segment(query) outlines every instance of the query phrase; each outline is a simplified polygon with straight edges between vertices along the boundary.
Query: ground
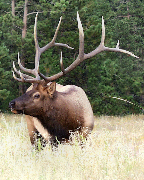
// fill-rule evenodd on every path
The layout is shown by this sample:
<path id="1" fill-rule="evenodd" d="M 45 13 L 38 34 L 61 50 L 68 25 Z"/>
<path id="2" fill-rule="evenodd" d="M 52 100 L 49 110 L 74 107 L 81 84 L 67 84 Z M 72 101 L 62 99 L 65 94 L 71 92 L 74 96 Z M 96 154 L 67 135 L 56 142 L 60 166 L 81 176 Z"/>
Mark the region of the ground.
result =
<path id="1" fill-rule="evenodd" d="M 24 115 L 14 115 L 0 114 L 0 168 L 1 180 L 34 180 L 84 180 L 132 180 L 136 179 L 139 180 L 144 179 L 144 115 L 132 115 L 121 117 L 115 117 L 107 116 L 95 117 L 95 126 L 90 138 L 87 142 L 85 148 L 81 148 L 76 140 L 74 145 L 60 145 L 57 151 L 51 151 L 51 149 L 48 145 L 43 151 L 37 152 L 33 149 L 30 143 Z"/>

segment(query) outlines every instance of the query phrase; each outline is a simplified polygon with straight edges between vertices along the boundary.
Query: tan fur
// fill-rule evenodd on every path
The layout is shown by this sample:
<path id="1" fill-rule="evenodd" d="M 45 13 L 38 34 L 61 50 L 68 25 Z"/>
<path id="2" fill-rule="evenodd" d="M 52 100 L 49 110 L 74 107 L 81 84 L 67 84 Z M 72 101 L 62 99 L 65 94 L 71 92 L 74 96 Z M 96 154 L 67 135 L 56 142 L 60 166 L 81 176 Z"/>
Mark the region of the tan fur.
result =
<path id="1" fill-rule="evenodd" d="M 30 138 L 31 143 L 34 145 L 35 141 L 35 134 L 36 130 L 39 132 L 46 141 L 49 141 L 49 138 L 50 136 L 47 130 L 45 129 L 37 118 L 27 115 L 26 114 L 26 119 L 25 117 L 27 124 L 27 126 Z"/>

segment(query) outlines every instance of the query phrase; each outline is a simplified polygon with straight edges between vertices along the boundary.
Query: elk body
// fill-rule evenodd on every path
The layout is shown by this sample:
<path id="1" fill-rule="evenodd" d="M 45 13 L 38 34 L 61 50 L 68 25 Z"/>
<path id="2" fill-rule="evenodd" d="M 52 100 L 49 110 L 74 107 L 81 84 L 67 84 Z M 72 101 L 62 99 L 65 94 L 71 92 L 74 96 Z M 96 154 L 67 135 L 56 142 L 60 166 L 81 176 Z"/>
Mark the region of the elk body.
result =
<path id="1" fill-rule="evenodd" d="M 11 108 L 14 113 L 22 113 L 36 117 L 40 121 L 42 126 L 46 129 L 51 136 L 50 140 L 52 144 L 56 144 L 56 138 L 60 142 L 69 140 L 69 136 L 71 135 L 71 132 L 79 131 L 85 138 L 93 128 L 94 122 L 93 112 L 91 106 L 85 93 L 81 88 L 73 85 L 62 86 L 57 84 L 58 87 L 61 86 L 61 89 L 56 90 L 56 83 L 54 82 L 44 87 L 40 84 L 34 84 L 34 87 L 26 93 L 11 102 Z M 33 134 L 31 142 L 33 143 Z M 42 132 L 40 132 L 43 136 Z"/>
<path id="2" fill-rule="evenodd" d="M 69 140 L 71 132 L 77 131 L 85 137 L 92 131 L 94 124 L 94 118 L 92 109 L 89 101 L 84 91 L 79 87 L 72 85 L 63 86 L 55 83 L 54 81 L 64 75 L 71 71 L 83 61 L 86 59 L 90 58 L 103 51 L 109 51 L 120 52 L 128 54 L 137 58 L 139 58 L 127 50 L 119 49 L 119 41 L 116 48 L 109 48 L 104 46 L 105 34 L 105 30 L 104 21 L 102 17 L 102 36 L 100 45 L 93 51 L 87 54 L 84 53 L 84 35 L 82 26 L 78 12 L 77 15 L 78 24 L 79 32 L 79 54 L 75 61 L 71 65 L 65 69 L 63 63 L 62 56 L 62 52 L 60 63 L 62 71 L 50 77 L 46 77 L 39 72 L 39 62 L 41 53 L 54 46 L 63 46 L 71 49 L 68 45 L 60 43 L 55 43 L 55 42 L 61 22 L 61 18 L 52 41 L 45 46 L 40 49 L 37 38 L 37 15 L 35 19 L 34 34 L 35 46 L 36 50 L 35 61 L 35 67 L 33 70 L 24 68 L 20 62 L 18 53 L 18 63 L 22 71 L 35 75 L 35 78 L 31 76 L 24 74 L 17 70 L 14 63 L 13 64 L 14 71 L 21 77 L 17 78 L 13 72 L 13 75 L 15 79 L 21 82 L 25 82 L 34 83 L 26 93 L 19 97 L 9 103 L 12 112 L 17 113 L 23 113 L 31 116 L 27 116 L 27 124 L 32 145 L 35 143 L 34 134 L 40 132 L 43 137 L 47 142 L 48 138 L 52 144 L 55 144 L 57 139 L 60 142 Z"/>

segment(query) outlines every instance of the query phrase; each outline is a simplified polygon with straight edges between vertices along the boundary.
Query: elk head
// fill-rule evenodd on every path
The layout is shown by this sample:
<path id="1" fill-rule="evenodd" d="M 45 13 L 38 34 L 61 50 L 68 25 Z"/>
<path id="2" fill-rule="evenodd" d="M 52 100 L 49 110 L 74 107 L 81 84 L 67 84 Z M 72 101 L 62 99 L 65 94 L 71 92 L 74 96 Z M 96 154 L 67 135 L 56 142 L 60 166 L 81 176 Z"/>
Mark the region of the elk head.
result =
<path id="1" fill-rule="evenodd" d="M 56 84 L 54 83 L 47 85 L 47 83 L 54 81 L 59 78 L 71 71 L 78 66 L 81 62 L 98 54 L 102 52 L 103 51 L 109 51 L 120 52 L 125 53 L 134 57 L 139 58 L 130 52 L 119 48 L 119 40 L 116 46 L 116 48 L 111 48 L 107 47 L 104 45 L 105 37 L 105 29 L 104 20 L 102 16 L 102 33 L 101 42 L 99 46 L 94 50 L 91 52 L 87 54 L 84 53 L 84 34 L 82 25 L 79 16 L 78 12 L 77 14 L 77 18 L 79 31 L 79 54 L 75 61 L 68 67 L 65 70 L 63 63 L 62 56 L 62 52 L 61 55 L 60 64 L 61 68 L 61 72 L 58 73 L 50 77 L 46 77 L 41 73 L 39 71 L 39 63 L 41 54 L 49 48 L 53 47 L 54 46 L 61 46 L 66 47 L 72 49 L 71 47 L 66 44 L 60 43 L 55 43 L 56 39 L 62 18 L 63 17 L 61 17 L 53 38 L 52 41 L 45 46 L 41 48 L 39 47 L 37 35 L 37 18 L 38 14 L 37 14 L 35 19 L 34 34 L 34 38 L 36 51 L 35 58 L 35 68 L 33 69 L 26 69 L 26 68 L 22 66 L 21 61 L 20 63 L 19 52 L 18 55 L 18 63 L 21 70 L 27 73 L 34 75 L 35 77 L 27 75 L 17 70 L 13 61 L 13 66 L 15 73 L 13 71 L 13 77 L 17 80 L 21 82 L 25 82 L 32 83 L 34 84 L 32 90 L 31 90 L 15 100 L 11 101 L 9 105 L 13 112 L 18 113 L 24 112 L 26 114 L 31 115 L 35 115 L 37 111 L 38 108 L 42 107 L 40 103 L 37 102 L 41 100 L 46 98 L 44 97 L 49 97 L 50 100 L 54 98 L 54 95 L 56 91 L 56 87 L 55 89 Z M 15 75 L 16 72 L 20 77 L 21 78 L 17 78 Z M 31 112 L 27 109 L 32 109 L 29 107 L 33 107 L 33 109 Z M 42 78 L 43 80 L 40 79 Z"/>
<path id="2" fill-rule="evenodd" d="M 42 116 L 42 115 L 44 111 L 44 104 L 52 104 L 51 102 L 55 97 L 56 99 L 56 83 L 54 82 L 51 83 L 47 85 L 47 84 L 40 82 L 42 83 L 35 83 L 32 88 L 32 89 L 27 92 L 21 96 L 17 98 L 10 102 L 10 107 L 12 112 L 17 114 L 22 113 L 27 114 L 25 115 L 38 116 Z"/>

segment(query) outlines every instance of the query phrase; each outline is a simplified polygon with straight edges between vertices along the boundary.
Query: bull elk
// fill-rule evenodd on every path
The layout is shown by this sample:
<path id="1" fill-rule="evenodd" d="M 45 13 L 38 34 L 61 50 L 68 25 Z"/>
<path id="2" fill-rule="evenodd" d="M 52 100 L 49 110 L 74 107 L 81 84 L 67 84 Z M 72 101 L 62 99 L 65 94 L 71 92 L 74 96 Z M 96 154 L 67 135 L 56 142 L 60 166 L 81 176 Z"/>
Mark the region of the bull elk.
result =
<path id="1" fill-rule="evenodd" d="M 98 54 L 103 51 L 109 51 L 120 52 L 125 53 L 134 57 L 139 58 L 128 51 L 119 48 L 119 40 L 115 49 L 104 46 L 105 34 L 105 29 L 104 20 L 102 16 L 102 32 L 101 43 L 96 49 L 91 52 L 87 54 L 84 53 L 84 34 L 82 25 L 78 14 L 77 12 L 77 17 L 79 33 L 79 52 L 78 56 L 74 62 L 69 66 L 65 69 L 63 64 L 62 55 L 60 60 L 61 72 L 49 77 L 45 77 L 42 73 L 39 72 L 39 63 L 41 54 L 49 48 L 56 46 L 61 46 L 73 49 L 66 44 L 60 43 L 55 42 L 58 32 L 62 18 L 61 17 L 54 36 L 52 41 L 45 46 L 41 48 L 39 46 L 37 36 L 37 14 L 35 18 L 34 33 L 34 38 L 36 51 L 35 60 L 35 69 L 27 69 L 23 67 L 20 61 L 19 54 L 18 55 L 18 63 L 21 70 L 27 73 L 34 75 L 35 77 L 25 74 L 17 70 L 13 61 L 13 66 L 15 73 L 13 71 L 13 77 L 17 80 L 21 82 L 25 82 L 32 83 L 32 86 L 28 89 L 26 93 L 10 102 L 9 105 L 13 113 L 23 113 L 27 115 L 27 124 L 29 132 L 31 143 L 35 144 L 36 140 L 34 135 L 40 132 L 45 141 L 50 140 L 51 144 L 55 145 L 57 141 L 61 142 L 69 140 L 71 133 L 77 131 L 85 137 L 92 131 L 94 124 L 94 117 L 91 105 L 85 93 L 82 88 L 72 85 L 67 85 L 65 86 L 55 83 L 55 80 L 59 78 L 68 73 L 78 66 L 81 62 Z M 15 74 L 16 72 L 21 78 L 16 77 Z"/>

